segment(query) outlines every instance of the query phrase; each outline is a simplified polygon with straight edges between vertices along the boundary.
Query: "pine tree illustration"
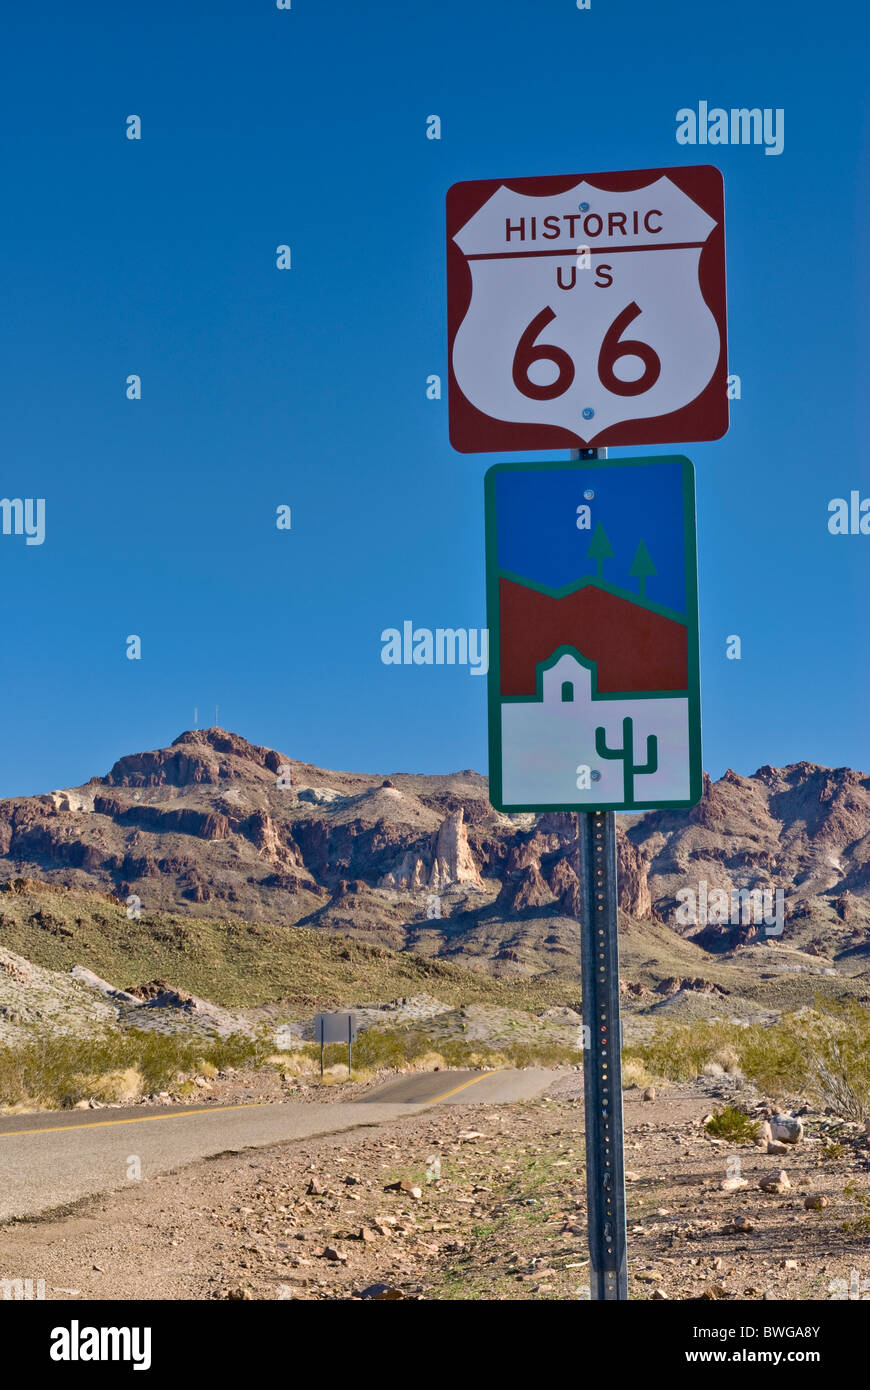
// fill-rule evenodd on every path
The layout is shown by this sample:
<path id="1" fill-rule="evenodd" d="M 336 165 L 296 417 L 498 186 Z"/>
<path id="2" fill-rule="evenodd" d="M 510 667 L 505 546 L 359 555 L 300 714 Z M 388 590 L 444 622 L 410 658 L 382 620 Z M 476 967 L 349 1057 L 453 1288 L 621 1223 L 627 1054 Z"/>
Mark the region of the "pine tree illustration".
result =
<path id="1" fill-rule="evenodd" d="M 606 532 L 601 522 L 598 522 L 595 527 L 587 553 L 587 558 L 595 559 L 597 567 L 596 577 L 600 582 L 603 578 L 602 568 L 604 559 L 613 558 L 614 552 Z"/>
<path id="2" fill-rule="evenodd" d="M 637 578 L 639 582 L 639 594 L 642 598 L 646 597 L 646 581 L 648 577 L 656 576 L 657 572 L 654 566 L 644 541 L 641 539 L 638 544 L 629 573 L 631 577 Z"/>

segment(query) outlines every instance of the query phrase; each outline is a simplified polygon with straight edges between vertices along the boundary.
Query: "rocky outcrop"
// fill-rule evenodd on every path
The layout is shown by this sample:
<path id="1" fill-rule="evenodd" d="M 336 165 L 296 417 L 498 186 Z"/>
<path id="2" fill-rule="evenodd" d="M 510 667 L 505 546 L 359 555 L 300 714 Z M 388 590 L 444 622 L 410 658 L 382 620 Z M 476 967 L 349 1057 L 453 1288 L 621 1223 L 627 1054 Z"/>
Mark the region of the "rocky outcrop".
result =
<path id="1" fill-rule="evenodd" d="M 509 849 L 506 867 L 508 872 L 513 872 L 532 865 L 539 867 L 543 858 L 562 851 L 564 846 L 565 836 L 557 833 L 544 834 L 536 831 L 526 839 L 520 841 Z M 575 834 L 573 827 L 569 827 L 569 836 L 574 840 Z"/>
<path id="2" fill-rule="evenodd" d="M 619 905 L 626 913 L 641 920 L 650 918 L 652 914 L 652 902 L 648 874 L 648 866 L 645 856 L 639 848 L 624 836 L 617 836 L 617 876 Z"/>
<path id="3" fill-rule="evenodd" d="M 682 991 L 690 991 L 707 994 L 727 995 L 728 991 L 706 979 L 699 977 L 671 977 L 662 981 L 656 988 L 656 992 L 666 997 L 670 997 Z"/>
<path id="4" fill-rule="evenodd" d="M 301 865 L 302 861 L 300 852 L 290 837 L 289 841 L 282 838 L 277 825 L 266 811 L 260 810 L 252 814 L 243 824 L 243 832 L 259 852 L 261 857 L 273 864 L 282 866 Z"/>
<path id="5" fill-rule="evenodd" d="M 520 913 L 536 907 L 547 907 L 555 903 L 555 895 L 535 865 L 530 865 L 506 880 L 499 894 L 496 905 L 502 910 L 511 913 Z"/>
<path id="6" fill-rule="evenodd" d="M 579 890 L 579 881 L 578 876 L 574 868 L 567 858 L 562 857 L 557 859 L 552 865 L 548 877 L 548 881 L 551 891 L 563 907 L 576 903 Z"/>
<path id="7" fill-rule="evenodd" d="M 76 812 L 92 812 L 94 808 L 94 794 L 76 789 L 74 790 L 59 790 L 49 793 L 43 800 L 57 811 Z"/>
<path id="8" fill-rule="evenodd" d="M 215 911 L 252 921 L 300 922 L 363 934 L 398 946 L 426 935 L 427 948 L 462 953 L 464 932 L 474 936 L 476 954 L 494 960 L 503 949 L 530 956 L 572 950 L 581 897 L 577 875 L 576 814 L 565 812 L 509 817 L 494 811 L 487 800 L 485 779 L 468 770 L 446 776 L 392 773 L 387 777 L 317 769 L 219 728 L 184 732 L 170 747 L 122 757 L 105 777 L 45 795 L 0 800 L 0 879 L 29 879 L 142 899 L 143 909 L 212 916 Z M 828 769 L 805 761 L 780 769 L 765 765 L 750 777 L 729 769 L 716 783 L 707 776 L 698 808 L 616 817 L 620 931 L 649 919 L 665 923 L 711 952 L 770 944 L 756 926 L 705 923 L 702 912 L 675 920 L 681 890 L 738 892 L 784 890 L 785 943 L 829 957 L 845 944 L 860 950 L 870 934 L 870 779 L 848 768 Z M 510 931 L 513 917 L 521 919 L 520 937 Z"/>
<path id="9" fill-rule="evenodd" d="M 464 820 L 464 812 L 461 808 L 445 817 L 430 848 L 423 854 L 413 850 L 406 851 L 396 866 L 379 878 L 379 886 L 409 891 L 429 890 L 437 893 L 457 884 L 483 890 L 484 886 L 468 841 Z"/>
<path id="10" fill-rule="evenodd" d="M 426 864 L 421 856 L 407 850 L 394 869 L 389 871 L 378 880 L 381 887 L 406 891 L 420 891 L 428 885 L 431 867 Z"/>
<path id="11" fill-rule="evenodd" d="M 870 779 L 849 768 L 828 769 L 805 761 L 780 769 L 765 765 L 749 778 L 729 770 L 715 783 L 705 776 L 703 798 L 696 808 L 682 816 L 669 812 L 649 812 L 628 831 L 628 839 L 642 851 L 649 865 L 648 876 L 652 904 L 666 920 L 673 922 L 678 889 L 720 888 L 726 891 L 783 889 L 786 922 L 826 912 L 852 890 L 861 902 L 857 920 L 867 924 L 867 899 L 870 894 Z M 748 934 L 737 932 L 734 941 L 742 941 Z"/>
<path id="12" fill-rule="evenodd" d="M 255 772 L 276 774 L 283 759 L 273 750 L 250 744 L 239 736 L 218 728 L 199 731 L 188 731 L 175 740 L 170 748 L 125 756 L 116 762 L 106 778 L 107 785 L 123 787 L 219 785 L 233 778 L 242 778 Z"/>
<path id="13" fill-rule="evenodd" d="M 468 885 L 480 889 L 484 887 L 470 848 L 464 822 L 464 811 L 460 809 L 444 818 L 435 843 L 430 887 L 442 888 L 455 884 Z"/>

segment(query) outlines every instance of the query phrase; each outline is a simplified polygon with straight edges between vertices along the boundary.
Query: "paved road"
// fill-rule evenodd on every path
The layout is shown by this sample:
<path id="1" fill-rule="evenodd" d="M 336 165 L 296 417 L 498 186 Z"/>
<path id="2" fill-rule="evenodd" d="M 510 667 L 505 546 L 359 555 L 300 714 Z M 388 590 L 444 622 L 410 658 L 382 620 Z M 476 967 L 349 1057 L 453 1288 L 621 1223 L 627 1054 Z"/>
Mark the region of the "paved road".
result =
<path id="1" fill-rule="evenodd" d="M 367 1105 L 384 1103 L 419 1106 L 422 1102 L 429 1103 L 463 1104 L 474 1103 L 488 1104 L 509 1103 L 532 1098 L 543 1093 L 556 1074 L 550 1070 L 529 1068 L 525 1070 L 492 1071 L 484 1073 L 472 1071 L 446 1071 L 403 1076 L 387 1083 L 358 1103 Z"/>
<path id="2" fill-rule="evenodd" d="M 126 1187 L 129 1159 L 138 1157 L 143 1175 L 152 1177 L 209 1156 L 286 1141 L 298 1141 L 363 1126 L 372 1126 L 402 1118 L 438 1103 L 507 1103 L 541 1094 L 555 1075 L 550 1071 L 531 1069 L 523 1071 L 422 1073 L 397 1079 L 361 1100 L 309 1104 L 297 1102 L 229 1106 L 132 1108 L 0 1117 L 0 1220 L 42 1213 L 86 1197 Z"/>

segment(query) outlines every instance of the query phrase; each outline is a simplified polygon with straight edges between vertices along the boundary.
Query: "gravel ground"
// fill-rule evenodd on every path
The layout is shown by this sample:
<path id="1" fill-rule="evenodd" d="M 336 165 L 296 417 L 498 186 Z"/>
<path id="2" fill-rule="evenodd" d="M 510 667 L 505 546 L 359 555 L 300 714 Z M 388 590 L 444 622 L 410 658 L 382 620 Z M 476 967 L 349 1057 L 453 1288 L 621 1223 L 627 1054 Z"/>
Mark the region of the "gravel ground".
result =
<path id="1" fill-rule="evenodd" d="M 146 1171 L 128 1190 L 45 1219 L 10 1223 L 0 1230 L 4 1278 L 45 1279 L 48 1299 L 215 1299 L 570 1299 L 583 1298 L 588 1281 L 582 1129 L 582 1077 L 568 1071 L 538 1101 L 503 1106 L 453 1105 L 391 1124 L 238 1154 L 232 1152 L 151 1181 Z M 701 1126 L 717 1088 L 703 1083 L 670 1088 L 646 1103 L 636 1089 L 625 1094 L 630 1293 L 633 1298 L 830 1299 L 861 1283 L 870 1292 L 869 1235 L 851 1224 L 868 1216 L 870 1152 L 857 1128 L 806 1115 L 807 1137 L 785 1155 L 772 1158 L 756 1147 L 713 1142 Z M 759 1178 L 783 1167 L 792 1185 L 778 1194 L 760 1191 Z M 749 1185 L 729 1193 L 720 1184 L 737 1172 Z M 804 1206 L 807 1195 L 828 1199 L 814 1211 Z"/>

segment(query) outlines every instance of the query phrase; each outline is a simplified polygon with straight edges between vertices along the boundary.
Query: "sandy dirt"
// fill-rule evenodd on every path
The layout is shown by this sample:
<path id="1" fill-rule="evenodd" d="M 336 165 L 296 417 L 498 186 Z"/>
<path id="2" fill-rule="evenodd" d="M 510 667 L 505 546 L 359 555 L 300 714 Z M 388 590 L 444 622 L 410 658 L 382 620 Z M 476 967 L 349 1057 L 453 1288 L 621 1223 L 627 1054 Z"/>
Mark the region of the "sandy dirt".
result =
<path id="1" fill-rule="evenodd" d="M 423 1299 L 577 1299 L 588 1286 L 581 1075 L 567 1071 L 538 1101 L 507 1105 L 452 1105 L 382 1126 L 217 1157 L 152 1180 L 145 1172 L 129 1189 L 43 1219 L 8 1223 L 0 1229 L 0 1278 L 44 1279 L 49 1299 L 346 1299 L 360 1296 Z M 859 1194 L 867 1196 L 870 1155 L 864 1135 L 819 1117 L 806 1116 L 807 1136 L 784 1156 L 771 1157 L 754 1146 L 713 1142 L 700 1123 L 712 1108 L 710 1088 L 700 1084 L 670 1088 L 648 1103 L 633 1089 L 625 1101 L 630 1296 L 639 1299 L 827 1299 L 852 1296 L 859 1285 L 870 1293 L 870 1222 Z M 792 1185 L 780 1193 L 763 1193 L 758 1184 L 765 1173 L 784 1168 Z M 736 1173 L 749 1183 L 743 1190 L 722 1191 L 721 1182 Z M 809 1194 L 828 1200 L 817 1210 L 805 1208 Z"/>

